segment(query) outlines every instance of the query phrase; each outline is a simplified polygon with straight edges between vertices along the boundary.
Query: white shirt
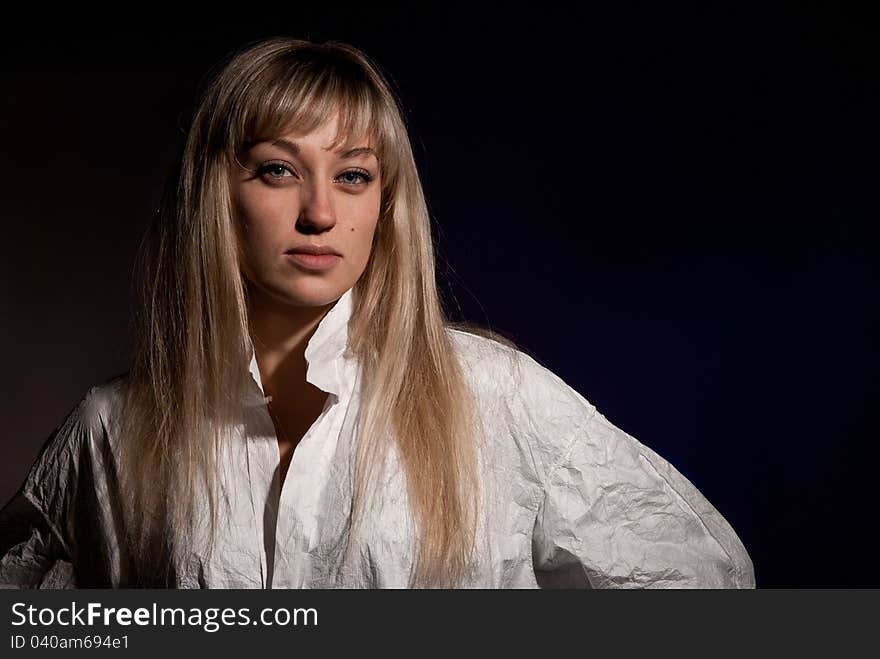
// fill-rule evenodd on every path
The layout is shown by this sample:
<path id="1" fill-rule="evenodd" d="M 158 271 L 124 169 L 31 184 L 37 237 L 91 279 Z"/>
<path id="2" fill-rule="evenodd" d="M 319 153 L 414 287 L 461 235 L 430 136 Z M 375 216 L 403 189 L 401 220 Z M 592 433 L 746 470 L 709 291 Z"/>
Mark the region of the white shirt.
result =
<path id="1" fill-rule="evenodd" d="M 465 587 L 526 588 L 557 586 L 604 588 L 754 588 L 753 563 L 728 522 L 685 477 L 655 452 L 609 422 L 575 390 L 525 354 L 461 331 L 449 330 L 478 402 L 489 442 L 480 460 L 480 520 L 478 524 L 476 569 Z M 206 557 L 204 531 L 176 558 L 177 585 L 182 588 L 256 588 L 407 587 L 413 565 L 413 527 L 406 498 L 405 479 L 392 452 L 375 500 L 350 553 L 340 552 L 350 519 L 355 420 L 359 404 L 357 360 L 346 356 L 352 290 L 347 291 L 323 318 L 306 347 L 307 381 L 329 394 L 323 411 L 295 448 L 283 488 L 279 489 L 279 449 L 255 359 L 250 360 L 251 386 L 245 403 L 247 412 L 223 458 L 223 487 L 231 508 L 222 518 L 213 555 Z M 91 586 L 108 587 L 119 585 L 118 517 L 120 497 L 113 478 L 114 414 L 122 386 L 119 379 L 92 388 L 50 438 L 19 491 L 0 513 L 0 586 L 59 587 Z"/>

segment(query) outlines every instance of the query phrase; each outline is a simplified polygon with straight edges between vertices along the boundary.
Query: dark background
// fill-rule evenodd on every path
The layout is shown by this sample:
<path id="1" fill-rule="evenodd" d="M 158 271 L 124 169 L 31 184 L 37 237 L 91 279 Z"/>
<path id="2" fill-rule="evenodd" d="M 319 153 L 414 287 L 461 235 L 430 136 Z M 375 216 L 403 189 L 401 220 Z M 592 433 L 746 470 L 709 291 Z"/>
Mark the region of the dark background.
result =
<path id="1" fill-rule="evenodd" d="M 44 16 L 5 25 L 1 53 L 2 302 L 3 424 L 0 499 L 11 497 L 50 432 L 89 388 L 128 368 L 132 259 L 175 157 L 202 77 L 227 52 L 253 39 L 280 34 L 346 41 L 367 51 L 389 75 L 402 100 L 436 228 L 442 285 L 452 317 L 486 324 L 506 334 L 594 403 L 611 421 L 666 457 L 706 495 L 736 529 L 754 561 L 758 587 L 880 586 L 875 560 L 877 441 L 874 400 L 878 390 L 876 223 L 880 103 L 878 25 L 875 16 L 837 4 L 807 3 L 748 10 L 718 4 L 673 12 L 634 5 L 615 10 L 448 6 L 430 10 L 348 8 L 275 10 L 276 4 L 239 7 L 233 19 L 160 20 L 146 16 Z"/>

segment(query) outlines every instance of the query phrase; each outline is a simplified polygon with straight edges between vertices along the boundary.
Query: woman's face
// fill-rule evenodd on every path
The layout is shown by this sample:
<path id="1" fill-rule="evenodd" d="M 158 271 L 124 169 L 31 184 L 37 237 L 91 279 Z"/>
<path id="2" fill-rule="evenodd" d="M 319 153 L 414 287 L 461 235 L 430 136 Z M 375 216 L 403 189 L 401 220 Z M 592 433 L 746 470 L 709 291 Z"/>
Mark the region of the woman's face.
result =
<path id="1" fill-rule="evenodd" d="M 276 139 L 256 144 L 238 156 L 241 167 L 232 176 L 232 196 L 241 230 L 242 271 L 251 284 L 278 301 L 293 306 L 320 306 L 332 303 L 355 284 L 366 267 L 380 211 L 381 189 L 379 162 L 368 139 L 335 151 L 326 148 L 336 135 L 336 117 L 308 134 L 291 132 Z M 336 254 L 317 256 L 296 252 L 310 247 L 330 249 Z"/>

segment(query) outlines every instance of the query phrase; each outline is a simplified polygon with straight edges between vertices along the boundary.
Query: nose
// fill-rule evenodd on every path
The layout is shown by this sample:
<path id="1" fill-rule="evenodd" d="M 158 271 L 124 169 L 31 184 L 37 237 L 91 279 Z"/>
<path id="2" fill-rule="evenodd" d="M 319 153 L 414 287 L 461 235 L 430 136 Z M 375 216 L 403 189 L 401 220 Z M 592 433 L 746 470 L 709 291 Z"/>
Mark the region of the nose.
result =
<path id="1" fill-rule="evenodd" d="M 297 227 L 305 233 L 321 233 L 335 226 L 336 220 L 331 191 L 331 182 L 313 180 L 302 187 L 300 215 L 297 220 Z"/>

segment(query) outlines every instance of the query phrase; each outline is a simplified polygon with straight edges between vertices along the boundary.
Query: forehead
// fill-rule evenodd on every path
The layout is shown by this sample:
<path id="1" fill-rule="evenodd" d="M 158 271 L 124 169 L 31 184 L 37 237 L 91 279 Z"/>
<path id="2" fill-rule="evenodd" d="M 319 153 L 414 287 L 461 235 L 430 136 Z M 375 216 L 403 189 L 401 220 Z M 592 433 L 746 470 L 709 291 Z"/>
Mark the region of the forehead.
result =
<path id="1" fill-rule="evenodd" d="M 289 124 L 276 130 L 267 132 L 244 145 L 246 149 L 262 144 L 275 146 L 297 153 L 304 151 L 333 153 L 337 155 L 360 155 L 372 153 L 378 158 L 377 140 L 369 133 L 358 135 L 346 131 L 346 127 L 340 123 L 338 115 L 335 115 L 323 123 L 309 129 L 295 124 Z"/>
<path id="2" fill-rule="evenodd" d="M 356 148 L 375 148 L 375 140 L 369 135 L 354 135 L 346 132 L 336 119 L 334 118 L 317 127 L 306 131 L 294 126 L 284 129 L 267 141 L 291 143 L 325 151 L 343 152 Z"/>

